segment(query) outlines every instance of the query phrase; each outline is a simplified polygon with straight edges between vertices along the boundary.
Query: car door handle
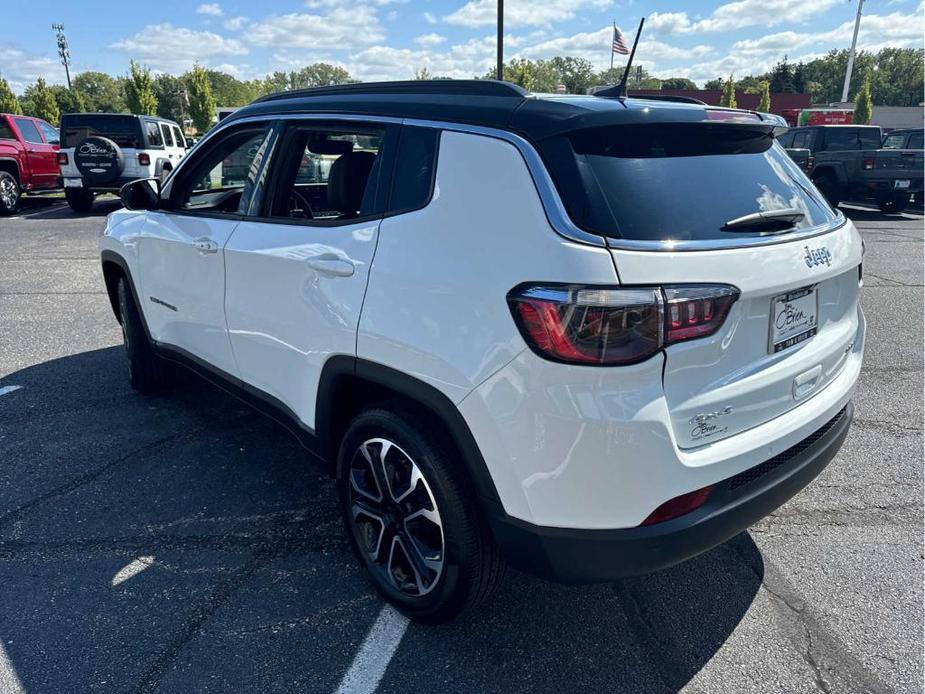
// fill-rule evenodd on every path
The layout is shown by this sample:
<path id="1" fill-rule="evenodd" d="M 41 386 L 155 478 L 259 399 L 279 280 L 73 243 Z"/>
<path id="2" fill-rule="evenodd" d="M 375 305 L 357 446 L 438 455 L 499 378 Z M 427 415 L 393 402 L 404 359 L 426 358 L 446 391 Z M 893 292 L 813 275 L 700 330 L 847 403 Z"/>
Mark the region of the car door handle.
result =
<path id="1" fill-rule="evenodd" d="M 348 260 L 344 259 L 333 254 L 323 254 L 309 259 L 305 262 L 310 268 L 321 274 L 334 277 L 347 277 L 352 276 L 355 272 L 355 267 L 353 263 Z"/>
<path id="2" fill-rule="evenodd" d="M 219 249 L 218 244 L 210 239 L 203 237 L 192 242 L 192 246 L 202 254 L 207 254 L 216 253 Z"/>

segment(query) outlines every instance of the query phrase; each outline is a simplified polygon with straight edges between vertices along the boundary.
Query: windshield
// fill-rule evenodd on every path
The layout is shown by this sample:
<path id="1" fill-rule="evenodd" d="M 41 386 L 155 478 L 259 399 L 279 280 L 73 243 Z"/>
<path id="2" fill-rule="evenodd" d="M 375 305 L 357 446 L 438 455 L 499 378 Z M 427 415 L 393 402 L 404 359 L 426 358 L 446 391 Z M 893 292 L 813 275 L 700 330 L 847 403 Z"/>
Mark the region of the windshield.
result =
<path id="1" fill-rule="evenodd" d="M 60 127 L 61 139 L 61 146 L 65 148 L 76 147 L 79 142 L 88 136 L 100 136 L 112 139 L 119 147 L 138 148 L 144 148 L 141 127 L 137 117 L 129 115 L 107 114 L 65 114 L 61 119 Z"/>
<path id="2" fill-rule="evenodd" d="M 797 230 L 835 220 L 836 216 L 805 176 L 766 129 L 737 125 L 695 124 L 660 124 L 592 129 L 573 133 L 567 138 L 573 160 L 569 163 L 562 145 L 549 149 L 547 158 L 573 220 L 586 229 L 611 237 L 639 240 L 704 240 L 759 235 L 764 229 L 751 227 L 722 230 L 728 221 L 755 213 L 796 208 L 804 215 L 792 224 Z M 579 186 L 565 179 L 582 181 Z"/>

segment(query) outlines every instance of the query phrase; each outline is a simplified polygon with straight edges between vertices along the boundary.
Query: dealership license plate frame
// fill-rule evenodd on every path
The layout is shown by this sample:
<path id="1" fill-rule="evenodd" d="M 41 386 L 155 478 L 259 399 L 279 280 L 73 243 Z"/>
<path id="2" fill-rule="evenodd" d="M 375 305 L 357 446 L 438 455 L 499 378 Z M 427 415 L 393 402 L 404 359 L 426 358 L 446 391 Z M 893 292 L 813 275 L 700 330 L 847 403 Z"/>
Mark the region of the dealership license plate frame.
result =
<path id="1" fill-rule="evenodd" d="M 83 188 L 83 184 L 82 179 L 78 178 L 66 178 L 63 180 L 64 188 Z"/>
<path id="2" fill-rule="evenodd" d="M 818 333 L 819 310 L 818 285 L 812 285 L 771 297 L 770 305 L 768 350 L 770 354 L 777 354 L 808 341 Z M 799 323 L 796 327 L 786 328 L 778 328 L 778 320 L 780 312 L 779 306 L 789 304 L 805 314 L 806 309 L 811 308 L 812 312 L 811 318 Z"/>

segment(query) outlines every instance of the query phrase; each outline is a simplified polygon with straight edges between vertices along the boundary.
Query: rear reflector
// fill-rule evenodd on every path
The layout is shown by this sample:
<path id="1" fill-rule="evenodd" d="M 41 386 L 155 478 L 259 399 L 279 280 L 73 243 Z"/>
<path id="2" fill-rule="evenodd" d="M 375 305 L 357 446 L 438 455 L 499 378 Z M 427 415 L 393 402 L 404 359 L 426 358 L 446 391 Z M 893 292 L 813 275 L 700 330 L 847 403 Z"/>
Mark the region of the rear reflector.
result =
<path id="1" fill-rule="evenodd" d="M 57 163 L 60 165 L 67 165 L 69 160 L 68 159 L 68 154 L 65 152 L 60 152 L 60 150 L 57 154 Z"/>
<path id="2" fill-rule="evenodd" d="M 707 501 L 713 486 L 708 486 L 703 488 L 684 494 L 669 500 L 657 507 L 640 525 L 645 526 L 667 521 L 684 515 L 702 506 Z"/>
<path id="3" fill-rule="evenodd" d="M 149 154 L 145 153 L 140 153 L 138 156 L 138 163 L 142 166 L 146 166 L 150 165 L 150 158 Z"/>

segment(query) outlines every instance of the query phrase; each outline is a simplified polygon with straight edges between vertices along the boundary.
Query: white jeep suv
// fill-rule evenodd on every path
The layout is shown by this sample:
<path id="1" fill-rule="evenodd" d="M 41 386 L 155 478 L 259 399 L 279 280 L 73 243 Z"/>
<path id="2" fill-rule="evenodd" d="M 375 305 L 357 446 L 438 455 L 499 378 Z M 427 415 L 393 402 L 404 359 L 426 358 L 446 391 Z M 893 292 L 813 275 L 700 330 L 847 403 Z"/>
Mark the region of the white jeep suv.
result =
<path id="1" fill-rule="evenodd" d="M 164 178 L 184 158 L 187 148 L 185 138 L 178 124 L 164 118 L 117 113 L 80 113 L 62 115 L 60 123 L 61 147 L 57 155 L 68 205 L 75 211 L 84 212 L 91 208 L 96 194 L 103 192 L 117 192 L 127 183 L 142 178 L 153 177 Z"/>
<path id="2" fill-rule="evenodd" d="M 500 579 L 507 564 L 567 583 L 603 581 L 672 565 L 723 542 L 782 504 L 815 477 L 840 449 L 852 418 L 851 399 L 862 361 L 866 323 L 858 303 L 863 245 L 852 223 L 831 207 L 773 138 L 781 120 L 766 115 L 663 100 L 533 95 L 503 82 L 436 81 L 353 85 L 271 95 L 236 112 L 213 130 L 165 181 L 141 180 L 122 189 L 125 210 L 111 214 L 101 242 L 103 271 L 113 309 L 123 328 L 132 385 L 142 392 L 163 386 L 172 361 L 196 370 L 287 426 L 309 450 L 333 466 L 349 538 L 378 591 L 413 618 L 436 623 L 480 602 Z"/>

